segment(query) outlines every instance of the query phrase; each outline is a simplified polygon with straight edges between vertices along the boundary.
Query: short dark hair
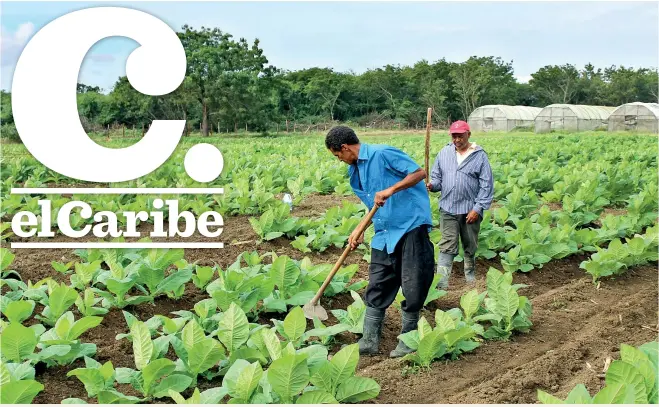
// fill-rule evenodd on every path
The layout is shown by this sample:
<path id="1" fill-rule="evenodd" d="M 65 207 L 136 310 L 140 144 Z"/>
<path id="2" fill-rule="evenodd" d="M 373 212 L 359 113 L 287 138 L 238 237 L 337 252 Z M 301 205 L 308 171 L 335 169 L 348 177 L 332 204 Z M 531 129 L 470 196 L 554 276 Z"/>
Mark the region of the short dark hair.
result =
<path id="1" fill-rule="evenodd" d="M 359 144 L 360 142 L 357 136 L 354 131 L 350 127 L 344 126 L 336 126 L 331 129 L 327 134 L 325 139 L 325 143 L 327 148 L 333 151 L 337 151 L 341 150 L 341 146 L 344 144 L 350 145 Z"/>

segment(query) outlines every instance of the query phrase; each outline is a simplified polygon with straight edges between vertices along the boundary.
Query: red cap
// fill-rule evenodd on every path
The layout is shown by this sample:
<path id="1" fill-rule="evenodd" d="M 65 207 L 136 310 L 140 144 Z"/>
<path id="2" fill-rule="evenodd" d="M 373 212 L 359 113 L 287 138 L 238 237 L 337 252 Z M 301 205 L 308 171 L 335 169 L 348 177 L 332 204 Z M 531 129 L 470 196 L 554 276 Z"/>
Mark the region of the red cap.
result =
<path id="1" fill-rule="evenodd" d="M 465 133 L 470 131 L 470 129 L 469 125 L 465 121 L 459 120 L 451 124 L 449 131 L 449 134 L 460 133 Z"/>

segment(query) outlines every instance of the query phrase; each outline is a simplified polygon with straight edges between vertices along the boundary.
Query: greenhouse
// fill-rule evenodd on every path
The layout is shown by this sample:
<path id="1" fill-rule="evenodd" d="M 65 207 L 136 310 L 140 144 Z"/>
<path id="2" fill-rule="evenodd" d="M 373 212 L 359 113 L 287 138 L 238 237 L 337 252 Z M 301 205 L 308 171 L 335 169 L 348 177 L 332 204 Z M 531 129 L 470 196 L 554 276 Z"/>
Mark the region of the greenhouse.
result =
<path id="1" fill-rule="evenodd" d="M 573 131 L 585 131 L 601 129 L 606 129 L 609 116 L 616 108 L 607 106 L 573 105 L 571 104 L 552 104 L 542 109 L 535 118 L 535 133 L 545 133 L 558 130 Z"/>
<path id="2" fill-rule="evenodd" d="M 479 107 L 472 112 L 468 119 L 468 123 L 472 130 L 485 132 L 494 131 L 498 131 L 507 132 L 517 128 L 531 128 L 534 124 L 534 120 L 536 116 L 542 109 L 537 107 L 523 106 L 495 105 L 485 105 Z"/>
<path id="3" fill-rule="evenodd" d="M 635 131 L 655 133 L 659 133 L 659 103 L 650 103 L 634 102 L 621 105 L 614 110 L 609 117 L 608 126 L 608 131 Z"/>

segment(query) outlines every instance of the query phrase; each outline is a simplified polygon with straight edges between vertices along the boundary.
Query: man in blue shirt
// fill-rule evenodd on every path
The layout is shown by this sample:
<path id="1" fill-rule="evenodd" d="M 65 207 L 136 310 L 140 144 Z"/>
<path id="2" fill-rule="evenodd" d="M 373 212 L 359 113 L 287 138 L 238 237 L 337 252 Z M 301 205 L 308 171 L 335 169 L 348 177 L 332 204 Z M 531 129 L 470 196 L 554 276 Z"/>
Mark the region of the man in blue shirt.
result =
<path id="1" fill-rule="evenodd" d="M 365 294 L 366 311 L 363 336 L 359 341 L 360 354 L 372 355 L 378 353 L 385 311 L 393 302 L 401 287 L 405 300 L 401 302 L 402 315 L 402 334 L 416 329 L 420 311 L 431 287 L 434 273 L 434 247 L 429 237 L 429 231 L 432 225 L 429 197 L 423 182 L 427 174 L 408 155 L 394 147 L 361 143 L 353 130 L 345 126 L 336 126 L 328 132 L 325 143 L 330 152 L 349 166 L 350 185 L 355 193 L 369 209 L 376 205 L 380 207 L 372 219 L 375 234 L 371 242 L 372 255 L 369 270 L 369 282 Z M 390 353 L 390 357 L 399 357 L 413 351 L 399 340 L 398 346 Z M 353 250 L 364 240 L 364 234 L 357 236 L 354 231 L 347 242 Z"/>
<path id="2" fill-rule="evenodd" d="M 475 257 L 478 246 L 478 238 L 483 211 L 489 209 L 493 198 L 494 184 L 492 172 L 487 155 L 482 148 L 469 140 L 471 134 L 469 125 L 463 121 L 456 121 L 450 126 L 449 133 L 452 138 L 452 143 L 447 144 L 437 156 L 431 171 L 431 177 L 427 187 L 430 192 L 441 191 L 440 208 L 440 221 L 441 239 L 439 243 L 440 252 L 436 271 L 441 275 L 438 288 L 447 289 L 454 258 L 459 252 L 458 243 L 461 239 L 464 253 L 464 273 L 466 281 L 471 284 L 475 279 Z"/>

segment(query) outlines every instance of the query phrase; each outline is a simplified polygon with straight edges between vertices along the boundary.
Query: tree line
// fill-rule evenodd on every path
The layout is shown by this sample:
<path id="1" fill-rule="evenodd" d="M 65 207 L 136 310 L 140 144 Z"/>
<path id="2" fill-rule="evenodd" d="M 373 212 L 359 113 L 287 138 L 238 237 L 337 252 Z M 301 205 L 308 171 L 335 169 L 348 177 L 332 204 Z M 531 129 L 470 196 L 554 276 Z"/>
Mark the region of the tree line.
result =
<path id="1" fill-rule="evenodd" d="M 615 106 L 634 101 L 658 102 L 658 69 L 610 66 L 603 69 L 588 64 L 582 68 L 569 64 L 544 66 L 532 75 L 528 83 L 519 83 L 514 76 L 512 63 L 493 56 L 473 56 L 461 64 L 441 59 L 433 63 L 423 60 L 411 66 L 388 65 L 359 74 L 318 67 L 293 71 L 270 65 L 257 39 L 250 43 L 243 38 L 237 39 L 217 28 L 193 28 L 185 24 L 178 34 L 186 53 L 187 69 L 184 81 L 176 91 L 168 95 L 157 97 L 146 96 L 133 89 L 126 77 L 119 78 L 109 93 L 105 94 L 97 87 L 78 84 L 78 104 L 81 121 L 87 130 L 119 126 L 145 129 L 155 119 L 184 119 L 188 124 L 186 131 L 199 131 L 204 135 L 219 132 L 292 130 L 294 126 L 309 126 L 317 123 L 350 122 L 361 126 L 411 128 L 425 127 L 426 108 L 432 107 L 434 124 L 441 126 L 458 119 L 465 119 L 476 107 L 487 104 L 525 105 L 542 107 L 554 103 L 564 103 Z M 2 122 L 5 135 L 11 133 L 12 122 L 10 94 L 2 91 Z"/>

